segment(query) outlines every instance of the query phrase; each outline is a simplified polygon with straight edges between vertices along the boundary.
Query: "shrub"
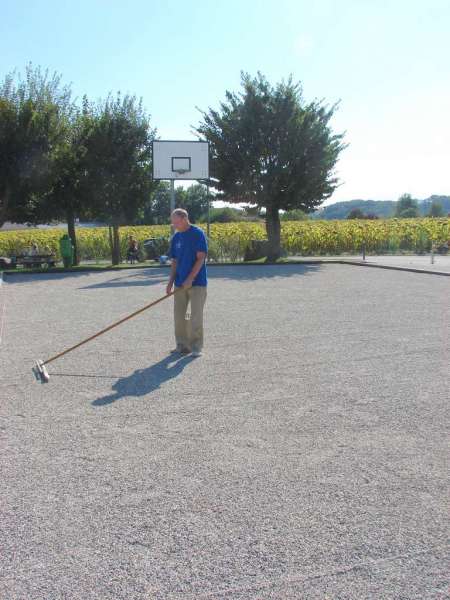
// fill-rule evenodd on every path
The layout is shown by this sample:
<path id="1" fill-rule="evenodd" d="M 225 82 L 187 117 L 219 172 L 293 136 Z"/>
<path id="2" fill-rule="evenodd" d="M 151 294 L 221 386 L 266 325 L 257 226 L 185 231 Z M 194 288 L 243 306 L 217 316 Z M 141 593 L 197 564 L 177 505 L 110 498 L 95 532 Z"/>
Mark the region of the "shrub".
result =
<path id="1" fill-rule="evenodd" d="M 212 208 L 210 211 L 210 222 L 213 223 L 215 222 L 220 223 L 239 222 L 242 217 L 242 211 L 229 207 L 224 207 L 222 208 Z M 203 215 L 202 222 L 207 222 L 207 215 Z"/>
<path id="2" fill-rule="evenodd" d="M 413 252 L 426 252 L 430 250 L 432 242 L 438 244 L 450 239 L 450 218 L 444 218 L 353 220 L 331 221 L 308 220 L 304 221 L 283 221 L 281 229 L 281 245 L 291 255 L 319 255 L 349 253 L 359 253 L 364 241 L 367 253 L 397 252 L 399 250 Z M 220 223 L 211 223 L 210 255 L 213 260 L 242 260 L 252 240 L 266 240 L 265 227 L 263 223 L 242 222 Z M 33 229 L 0 232 L 0 256 L 9 256 L 22 253 L 30 247 L 32 241 L 36 241 L 40 248 L 48 247 L 59 256 L 59 239 L 66 230 L 56 229 Z M 77 228 L 78 247 L 82 260 L 109 260 L 111 256 L 108 227 Z M 124 227 L 120 229 L 121 245 L 124 259 L 127 237 L 132 234 L 142 248 L 144 240 L 151 238 L 168 238 L 171 229 L 167 225 Z M 205 230 L 207 226 L 202 223 L 201 227 Z"/>

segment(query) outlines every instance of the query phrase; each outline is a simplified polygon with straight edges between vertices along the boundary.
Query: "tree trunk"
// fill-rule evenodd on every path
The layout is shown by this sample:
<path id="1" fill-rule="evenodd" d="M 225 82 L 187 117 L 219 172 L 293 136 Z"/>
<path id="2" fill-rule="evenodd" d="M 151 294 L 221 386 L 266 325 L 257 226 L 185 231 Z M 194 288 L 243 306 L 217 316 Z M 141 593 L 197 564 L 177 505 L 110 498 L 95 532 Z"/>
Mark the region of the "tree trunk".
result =
<path id="1" fill-rule="evenodd" d="M 10 196 L 10 190 L 8 186 L 6 185 L 3 197 L 0 200 L 0 228 L 7 221 Z"/>
<path id="2" fill-rule="evenodd" d="M 76 235 L 75 224 L 75 219 L 74 214 L 72 208 L 68 208 L 66 218 L 67 218 L 68 234 L 72 242 L 74 248 L 73 257 L 73 265 L 78 265 L 79 263 L 78 251 Z"/>
<path id="3" fill-rule="evenodd" d="M 267 207 L 266 212 L 266 228 L 268 239 L 268 250 L 267 261 L 270 262 L 276 261 L 281 255 L 281 225 L 279 215 L 279 209 L 275 207 Z"/>
<path id="4" fill-rule="evenodd" d="M 113 237 L 112 260 L 112 265 L 119 265 L 121 257 L 120 254 L 120 245 L 119 224 L 113 224 Z"/>
<path id="5" fill-rule="evenodd" d="M 114 247 L 113 241 L 112 226 L 110 225 L 108 226 L 109 242 L 111 256 L 112 258 L 113 252 L 113 245 Z"/>

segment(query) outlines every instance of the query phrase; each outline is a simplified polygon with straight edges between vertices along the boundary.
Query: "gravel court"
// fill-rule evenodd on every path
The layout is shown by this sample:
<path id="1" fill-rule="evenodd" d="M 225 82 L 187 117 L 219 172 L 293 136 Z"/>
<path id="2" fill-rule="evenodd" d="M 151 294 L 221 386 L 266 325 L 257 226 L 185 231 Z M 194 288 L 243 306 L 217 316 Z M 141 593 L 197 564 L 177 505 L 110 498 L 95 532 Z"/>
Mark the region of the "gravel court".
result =
<path id="1" fill-rule="evenodd" d="M 50 384 L 40 386 L 30 375 L 34 358 L 46 358 L 163 294 L 167 268 L 69 275 L 15 276 L 7 278 L 8 312 L 0 355 L 5 374 L 0 385 L 5 499 L 2 510 L 5 557 L 0 597 L 11 599 L 96 598 L 445 598 L 448 594 L 448 406 L 450 342 L 449 283 L 445 278 L 340 265 L 288 265 L 260 267 L 211 267 L 206 316 L 206 355 L 200 359 L 169 360 L 167 351 L 173 344 L 170 299 L 49 366 Z"/>

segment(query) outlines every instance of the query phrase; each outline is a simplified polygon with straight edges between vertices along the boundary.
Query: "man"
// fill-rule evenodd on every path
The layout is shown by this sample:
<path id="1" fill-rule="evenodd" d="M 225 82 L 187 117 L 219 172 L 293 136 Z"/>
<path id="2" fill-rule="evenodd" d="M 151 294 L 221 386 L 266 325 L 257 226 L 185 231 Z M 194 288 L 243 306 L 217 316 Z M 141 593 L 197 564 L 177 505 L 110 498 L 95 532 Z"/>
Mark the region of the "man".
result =
<path id="1" fill-rule="evenodd" d="M 205 260 L 207 255 L 207 240 L 203 231 L 190 223 L 187 211 L 183 209 L 175 209 L 171 216 L 171 221 L 176 232 L 172 238 L 169 254 L 171 261 L 171 272 L 166 292 L 170 293 L 174 285 L 176 290 L 183 288 L 174 295 L 174 312 L 176 347 L 175 352 L 186 354 L 192 352 L 192 356 L 197 357 L 201 356 L 203 347 L 203 310 L 207 294 L 207 277 Z M 186 317 L 187 308 L 190 301 L 191 308 L 190 325 Z"/>

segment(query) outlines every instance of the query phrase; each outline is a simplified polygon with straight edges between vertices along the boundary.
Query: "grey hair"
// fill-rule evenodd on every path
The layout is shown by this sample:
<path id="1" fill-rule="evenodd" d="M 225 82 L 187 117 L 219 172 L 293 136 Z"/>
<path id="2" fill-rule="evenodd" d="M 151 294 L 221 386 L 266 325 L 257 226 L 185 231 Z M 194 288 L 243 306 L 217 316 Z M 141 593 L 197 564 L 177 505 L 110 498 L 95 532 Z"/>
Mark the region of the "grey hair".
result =
<path id="1" fill-rule="evenodd" d="M 188 212 L 184 209 L 180 208 L 176 208 L 172 213 L 172 215 L 175 215 L 183 218 L 188 219 Z"/>

